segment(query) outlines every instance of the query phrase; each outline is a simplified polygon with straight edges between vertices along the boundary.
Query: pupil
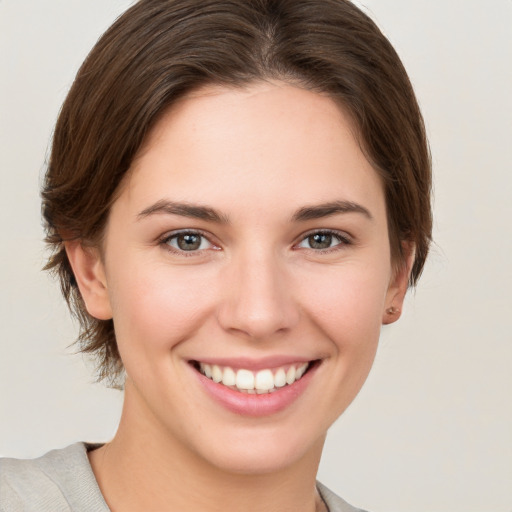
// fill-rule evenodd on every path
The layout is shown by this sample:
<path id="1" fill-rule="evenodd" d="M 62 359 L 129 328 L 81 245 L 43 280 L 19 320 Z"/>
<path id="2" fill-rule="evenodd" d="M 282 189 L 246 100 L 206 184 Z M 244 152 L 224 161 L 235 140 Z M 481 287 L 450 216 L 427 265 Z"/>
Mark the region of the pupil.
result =
<path id="1" fill-rule="evenodd" d="M 182 235 L 178 235 L 177 242 L 180 249 L 187 251 L 195 250 L 199 248 L 201 243 L 200 236 L 192 234 L 186 234 Z"/>
<path id="2" fill-rule="evenodd" d="M 317 233 L 309 237 L 309 242 L 311 247 L 317 249 L 325 249 L 330 247 L 332 242 L 332 235 L 326 234 Z"/>

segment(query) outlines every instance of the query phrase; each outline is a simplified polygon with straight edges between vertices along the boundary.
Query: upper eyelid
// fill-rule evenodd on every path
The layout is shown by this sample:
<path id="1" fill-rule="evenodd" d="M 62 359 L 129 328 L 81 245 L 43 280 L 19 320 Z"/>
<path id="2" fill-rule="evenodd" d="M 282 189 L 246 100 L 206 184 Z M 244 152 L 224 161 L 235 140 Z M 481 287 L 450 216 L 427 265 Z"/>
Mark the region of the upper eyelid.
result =
<path id="1" fill-rule="evenodd" d="M 300 235 L 297 240 L 300 242 L 309 237 L 315 234 L 327 234 L 337 236 L 342 239 L 346 239 L 352 241 L 354 237 L 350 234 L 348 232 L 334 229 L 329 229 L 313 229 L 307 232 Z"/>
<path id="2" fill-rule="evenodd" d="M 189 228 L 191 229 L 181 229 L 169 231 L 160 236 L 158 240 L 162 242 L 175 237 L 181 234 L 192 234 L 201 236 L 207 239 L 210 243 L 214 244 L 214 242 L 210 239 L 214 236 L 200 229 L 195 229 Z"/>

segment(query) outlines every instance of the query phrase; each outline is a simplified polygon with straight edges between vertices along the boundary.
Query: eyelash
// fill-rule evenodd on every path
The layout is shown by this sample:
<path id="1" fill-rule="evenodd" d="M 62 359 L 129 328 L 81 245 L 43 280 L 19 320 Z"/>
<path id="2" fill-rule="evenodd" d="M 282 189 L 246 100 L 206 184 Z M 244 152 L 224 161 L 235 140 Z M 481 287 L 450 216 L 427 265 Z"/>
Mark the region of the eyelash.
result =
<path id="1" fill-rule="evenodd" d="M 294 245 L 294 249 L 301 248 L 298 246 L 309 238 L 316 235 L 326 235 L 335 238 L 340 242 L 335 245 L 324 249 L 317 249 L 310 247 L 304 247 L 307 251 L 311 251 L 317 254 L 329 254 L 336 251 L 343 250 L 343 248 L 353 243 L 351 239 L 346 233 L 327 229 L 312 231 L 303 235 L 298 243 Z M 186 257 L 197 256 L 197 254 L 208 249 L 198 249 L 189 251 L 173 247 L 169 244 L 172 240 L 176 239 L 181 235 L 197 236 L 208 242 L 215 251 L 221 249 L 210 241 L 208 235 L 201 231 L 197 230 L 182 230 L 180 231 L 167 234 L 159 240 L 159 244 L 165 247 L 169 252 Z"/>
<path id="2" fill-rule="evenodd" d="M 296 246 L 305 241 L 309 238 L 315 235 L 325 235 L 330 236 L 337 239 L 340 242 L 331 247 L 324 249 L 305 248 L 306 250 L 314 252 L 316 254 L 329 254 L 337 251 L 342 250 L 347 246 L 352 245 L 352 239 L 346 233 L 333 230 L 325 229 L 320 230 L 314 230 L 310 232 L 303 235 L 299 243 L 294 246 Z"/>
<path id="3" fill-rule="evenodd" d="M 181 235 L 197 236 L 204 240 L 206 240 L 214 250 L 220 249 L 214 244 L 210 241 L 208 235 L 199 230 L 181 230 L 170 234 L 166 234 L 159 242 L 160 245 L 165 246 L 165 249 L 174 254 L 181 256 L 188 257 L 197 256 L 197 254 L 208 249 L 200 249 L 187 251 L 182 249 L 176 248 L 171 246 L 170 243 L 173 239 L 177 239 Z M 203 243 L 201 240 L 201 245 Z"/>

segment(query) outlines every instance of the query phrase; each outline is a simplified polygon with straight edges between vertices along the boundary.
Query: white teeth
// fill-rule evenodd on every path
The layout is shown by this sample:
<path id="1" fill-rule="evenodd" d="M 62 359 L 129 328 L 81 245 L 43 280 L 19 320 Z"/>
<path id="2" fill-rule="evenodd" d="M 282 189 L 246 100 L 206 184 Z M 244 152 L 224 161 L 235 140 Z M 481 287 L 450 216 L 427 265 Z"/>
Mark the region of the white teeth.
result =
<path id="1" fill-rule="evenodd" d="M 235 386 L 236 384 L 236 375 L 234 371 L 229 367 L 226 367 L 223 372 L 222 380 L 222 384 L 226 386 Z"/>
<path id="2" fill-rule="evenodd" d="M 286 370 L 282 367 L 276 370 L 266 369 L 255 372 L 244 369 L 234 370 L 230 367 L 222 367 L 205 363 L 199 363 L 200 372 L 215 382 L 242 392 L 253 394 L 260 394 L 271 393 L 287 385 L 290 385 L 301 378 L 309 367 L 309 363 L 304 363 L 298 366 L 292 365 Z"/>
<path id="3" fill-rule="evenodd" d="M 214 382 L 218 383 L 222 381 L 222 373 L 223 373 L 219 366 L 215 365 L 213 365 L 212 370 L 212 377 L 211 377 Z"/>
<path id="4" fill-rule="evenodd" d="M 286 374 L 286 383 L 289 385 L 296 381 L 296 371 L 294 366 L 290 366 Z"/>
<path id="5" fill-rule="evenodd" d="M 251 371 L 242 369 L 237 371 L 236 378 L 236 387 L 241 390 L 254 390 L 254 379 L 255 381 L 254 375 Z"/>
<path id="6" fill-rule="evenodd" d="M 305 372 L 307 368 L 307 364 L 308 363 L 304 364 L 299 367 L 298 368 L 296 372 L 296 377 L 295 375 L 296 380 L 300 379 L 303 375 Z"/>
<path id="7" fill-rule="evenodd" d="M 268 370 L 262 370 L 257 372 L 255 380 L 255 388 L 259 391 L 267 391 L 274 388 L 274 377 L 271 370 L 267 369 Z"/>
<path id="8" fill-rule="evenodd" d="M 202 363 L 199 365 L 202 373 L 204 373 L 210 380 L 212 377 L 212 367 L 208 364 Z"/>
<path id="9" fill-rule="evenodd" d="M 284 387 L 286 384 L 286 374 L 283 368 L 278 369 L 278 370 L 274 376 L 274 386 L 277 388 Z"/>

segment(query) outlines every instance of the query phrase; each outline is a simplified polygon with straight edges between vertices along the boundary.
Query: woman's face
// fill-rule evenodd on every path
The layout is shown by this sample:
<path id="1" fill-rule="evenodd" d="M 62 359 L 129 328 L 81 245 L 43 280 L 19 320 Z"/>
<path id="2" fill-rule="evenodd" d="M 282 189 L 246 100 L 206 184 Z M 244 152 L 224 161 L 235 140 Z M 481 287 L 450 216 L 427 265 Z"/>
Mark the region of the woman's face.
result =
<path id="1" fill-rule="evenodd" d="M 219 468 L 241 472 L 269 472 L 319 454 L 327 429 L 355 398 L 372 365 L 387 307 L 401 307 L 407 279 L 406 271 L 395 275 L 392 270 L 383 185 L 354 140 L 349 119 L 330 98 L 281 83 L 266 83 L 239 90 L 216 87 L 205 88 L 177 104 L 160 120 L 132 167 L 111 210 L 103 248 L 104 257 L 93 269 L 104 287 L 104 299 L 85 297 L 93 315 L 113 317 L 119 348 L 126 371 L 126 427 L 143 428 L 149 437 L 163 439 Z"/>

